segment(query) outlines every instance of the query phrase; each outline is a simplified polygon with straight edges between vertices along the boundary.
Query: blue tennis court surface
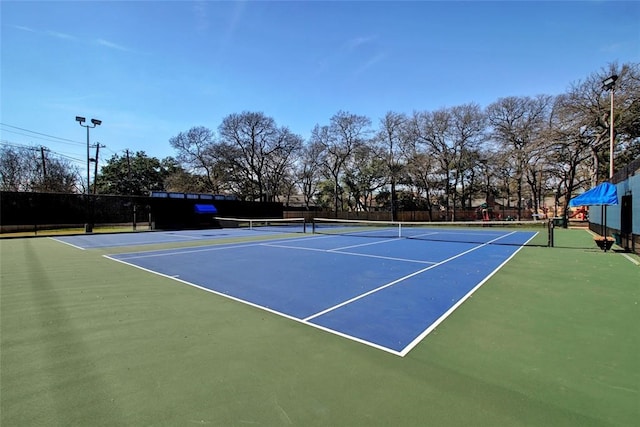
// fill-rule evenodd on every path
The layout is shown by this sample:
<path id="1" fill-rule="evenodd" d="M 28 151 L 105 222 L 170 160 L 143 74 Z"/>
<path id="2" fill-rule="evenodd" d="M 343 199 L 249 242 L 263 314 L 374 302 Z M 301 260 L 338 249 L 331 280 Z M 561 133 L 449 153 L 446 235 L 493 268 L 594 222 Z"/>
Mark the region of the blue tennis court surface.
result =
<path id="1" fill-rule="evenodd" d="M 520 248 L 534 236 L 536 232 L 510 231 L 499 237 L 510 241 L 509 245 L 476 244 L 461 242 L 428 242 L 403 238 L 383 239 L 343 236 L 314 236 L 297 239 L 287 239 L 111 255 L 107 257 L 212 292 L 229 297 L 341 336 L 399 355 L 404 356 L 516 253 Z"/>
<path id="2" fill-rule="evenodd" d="M 251 230 L 239 228 L 235 229 L 231 228 L 229 229 L 189 230 L 173 231 L 158 231 L 125 233 L 101 234 L 89 234 L 55 237 L 53 239 L 80 249 L 93 249 L 124 246 L 130 246 L 185 242 L 203 240 L 245 237 L 255 237 L 259 235 L 274 235 L 271 231 Z"/>

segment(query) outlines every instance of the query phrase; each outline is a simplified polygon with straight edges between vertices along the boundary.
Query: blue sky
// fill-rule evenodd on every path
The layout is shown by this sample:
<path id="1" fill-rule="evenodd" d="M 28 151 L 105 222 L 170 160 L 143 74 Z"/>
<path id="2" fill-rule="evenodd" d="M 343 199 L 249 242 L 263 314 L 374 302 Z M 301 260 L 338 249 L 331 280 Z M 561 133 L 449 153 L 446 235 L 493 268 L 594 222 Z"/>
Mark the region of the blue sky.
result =
<path id="1" fill-rule="evenodd" d="M 483 106 L 506 96 L 556 95 L 565 91 L 570 85 L 606 67 L 610 62 L 640 62 L 640 2 L 581 1 L 561 2 L 455 2 L 318 2 L 108 1 L 101 2 L 1 1 L 1 138 L 4 143 L 45 146 L 56 152 L 86 163 L 86 131 L 75 122 L 75 115 L 101 119 L 104 124 L 91 131 L 91 144 L 102 143 L 101 161 L 130 149 L 161 158 L 175 154 L 167 140 L 196 125 L 216 129 L 225 115 L 247 111 L 261 111 L 306 139 L 315 124 L 327 124 L 331 116 L 341 110 L 368 116 L 376 125 L 388 110 L 409 113 L 475 102 Z"/>

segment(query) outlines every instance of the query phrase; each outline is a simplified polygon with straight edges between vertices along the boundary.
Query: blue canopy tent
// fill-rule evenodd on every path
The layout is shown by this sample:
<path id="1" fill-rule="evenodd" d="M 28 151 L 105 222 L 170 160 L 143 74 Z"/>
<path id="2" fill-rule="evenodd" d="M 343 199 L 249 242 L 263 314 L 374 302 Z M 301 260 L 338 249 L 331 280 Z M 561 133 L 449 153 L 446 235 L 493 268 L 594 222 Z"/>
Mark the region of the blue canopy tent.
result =
<path id="1" fill-rule="evenodd" d="M 616 186 L 607 182 L 601 184 L 570 200 L 569 205 L 571 207 L 581 206 L 606 205 L 618 205 L 617 191 Z"/>
<path id="2" fill-rule="evenodd" d="M 570 200 L 569 205 L 570 207 L 583 206 L 601 206 L 603 211 L 602 217 L 603 221 L 601 234 L 605 239 L 603 243 L 603 249 L 607 251 L 606 224 L 606 206 L 613 205 L 618 205 L 618 199 L 616 186 L 608 182 L 605 182 Z"/>

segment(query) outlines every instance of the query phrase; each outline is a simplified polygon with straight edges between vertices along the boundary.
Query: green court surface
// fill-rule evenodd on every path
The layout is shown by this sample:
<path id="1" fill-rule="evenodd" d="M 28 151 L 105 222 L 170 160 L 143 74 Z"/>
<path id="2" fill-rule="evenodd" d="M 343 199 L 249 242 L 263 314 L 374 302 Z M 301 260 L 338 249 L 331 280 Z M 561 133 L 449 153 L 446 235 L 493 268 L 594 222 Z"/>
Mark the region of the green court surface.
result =
<path id="1" fill-rule="evenodd" d="M 117 250 L 79 250 L 47 238 L 0 239 L 0 426 L 187 426 L 191 425 L 242 426 L 636 426 L 640 421 L 640 267 L 618 252 L 601 252 L 585 230 L 556 230 L 555 248 L 525 247 L 404 358 L 400 357 L 180 283 L 102 257 Z"/>

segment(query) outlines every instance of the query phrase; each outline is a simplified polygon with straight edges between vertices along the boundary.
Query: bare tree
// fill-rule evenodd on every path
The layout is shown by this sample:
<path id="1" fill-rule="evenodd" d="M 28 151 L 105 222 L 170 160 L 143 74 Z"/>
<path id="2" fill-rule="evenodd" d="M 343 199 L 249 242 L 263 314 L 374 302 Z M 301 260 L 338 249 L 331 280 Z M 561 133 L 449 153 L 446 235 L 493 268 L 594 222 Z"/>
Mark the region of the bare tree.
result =
<path id="1" fill-rule="evenodd" d="M 435 199 L 440 188 L 440 183 L 438 171 L 439 167 L 435 157 L 430 154 L 426 149 L 423 144 L 416 144 L 414 139 L 404 150 L 404 154 L 407 158 L 406 169 L 406 183 L 411 187 L 416 199 L 416 205 L 423 207 L 428 211 L 429 219 L 433 221 L 432 210 Z"/>
<path id="2" fill-rule="evenodd" d="M 181 132 L 177 136 L 170 138 L 169 143 L 177 152 L 176 160 L 183 164 L 186 170 L 193 172 L 203 174 L 207 190 L 220 194 L 224 176 L 219 167 L 218 162 L 220 155 L 220 151 L 216 146 L 216 138 L 214 132 L 207 128 L 202 126 L 193 127 L 186 132 Z"/>
<path id="3" fill-rule="evenodd" d="M 237 184 L 241 182 L 240 186 L 250 198 L 265 201 L 273 201 L 278 194 L 286 171 L 292 166 L 292 156 L 302 147 L 302 138 L 290 132 L 287 127 L 278 127 L 273 118 L 265 116 L 262 112 L 244 112 L 240 114 L 232 114 L 224 118 L 219 128 L 220 139 L 225 146 L 224 157 L 234 174 L 233 177 Z"/>
<path id="4" fill-rule="evenodd" d="M 587 170 L 586 160 L 591 159 L 592 142 L 600 137 L 585 125 L 585 118 L 575 106 L 575 100 L 569 93 L 556 97 L 551 114 L 548 128 L 545 135 L 550 142 L 548 156 L 548 168 L 553 171 L 556 178 L 556 186 L 557 202 L 564 195 L 564 205 L 562 210 L 565 217 L 565 227 L 569 200 L 575 186 L 581 184 L 576 181 L 580 168 Z"/>
<path id="5" fill-rule="evenodd" d="M 25 155 L 30 154 L 23 149 L 6 146 L 0 148 L 0 188 L 4 191 L 28 191 L 30 179 L 28 175 L 29 168 L 26 168 Z"/>
<path id="6" fill-rule="evenodd" d="M 294 180 L 293 178 L 295 161 L 297 160 L 303 145 L 303 141 L 301 137 L 293 133 L 287 128 L 278 128 L 276 133 L 277 141 L 277 149 L 273 150 L 266 163 L 266 180 L 268 192 L 271 196 L 271 201 L 275 195 L 283 196 L 288 199 L 294 187 Z"/>
<path id="7" fill-rule="evenodd" d="M 461 206 L 465 206 L 465 200 L 471 203 L 475 190 L 475 182 L 477 173 L 481 165 L 480 150 L 481 144 L 486 140 L 486 117 L 484 113 L 477 104 L 465 104 L 451 108 L 452 124 L 451 137 L 457 158 L 455 168 L 458 173 L 460 189 Z M 457 188 L 458 181 L 456 181 L 456 187 L 454 187 L 454 209 L 455 207 L 455 199 L 458 193 Z"/>
<path id="8" fill-rule="evenodd" d="M 322 146 L 316 143 L 308 143 L 303 149 L 298 163 L 297 163 L 295 175 L 297 180 L 299 189 L 302 194 L 306 208 L 309 209 L 311 202 L 317 194 L 319 188 L 321 177 L 321 167 L 319 157 L 322 150 Z"/>
<path id="9" fill-rule="evenodd" d="M 609 175 L 608 164 L 610 141 L 610 130 L 613 122 L 616 140 L 614 157 L 629 161 L 633 159 L 640 151 L 640 87 L 640 64 L 634 63 L 624 64 L 620 66 L 614 63 L 598 72 L 592 73 L 583 80 L 571 84 L 566 94 L 567 98 L 564 102 L 565 110 L 571 108 L 572 116 L 580 118 L 579 126 L 584 127 L 590 140 L 590 149 L 592 174 L 591 186 L 595 186 L 597 182 L 606 179 Z M 615 86 L 615 99 L 614 118 L 610 117 L 610 109 L 609 94 L 603 87 L 603 80 L 614 74 L 619 76 Z"/>
<path id="10" fill-rule="evenodd" d="M 405 114 L 392 112 L 386 112 L 385 117 L 380 120 L 379 128 L 375 138 L 380 150 L 379 156 L 385 160 L 390 188 L 391 220 L 397 220 L 397 201 L 396 186 L 406 164 L 406 159 L 404 155 L 410 142 L 411 134 L 409 124 L 409 119 Z"/>
<path id="11" fill-rule="evenodd" d="M 64 158 L 55 157 L 46 147 L 12 147 L 7 145 L 0 148 L 0 188 L 4 191 L 67 192 L 66 193 L 78 192 L 81 181 L 79 168 Z"/>
<path id="12" fill-rule="evenodd" d="M 370 132 L 369 128 L 371 124 L 370 118 L 340 111 L 331 118 L 329 126 L 322 126 L 316 125 L 312 132 L 311 139 L 311 143 L 321 146 L 320 162 L 326 177 L 332 180 L 334 187 L 334 214 L 337 214 L 339 205 L 340 181 L 343 174 L 345 165 L 356 147 L 366 141 Z"/>
<path id="13" fill-rule="evenodd" d="M 492 130 L 492 136 L 502 151 L 509 154 L 509 159 L 513 166 L 515 173 L 513 177 L 517 199 L 518 218 L 522 216 L 523 185 L 530 153 L 535 146 L 535 142 L 539 140 L 541 132 L 546 124 L 551 103 L 551 97 L 544 95 L 540 95 L 534 98 L 528 97 L 514 97 L 502 98 L 487 107 L 486 111 Z"/>
<path id="14" fill-rule="evenodd" d="M 451 220 L 455 220 L 455 214 L 458 184 L 462 185 L 466 169 L 470 167 L 470 153 L 475 152 L 484 140 L 485 136 L 485 117 L 479 106 L 475 104 L 468 104 L 450 108 L 445 108 L 432 112 L 414 113 L 414 126 L 418 141 L 426 145 L 429 153 L 434 156 L 440 167 L 439 172 L 441 180 L 444 184 L 444 204 L 447 211 L 452 210 Z"/>
<path id="15" fill-rule="evenodd" d="M 614 130 L 618 129 L 616 133 L 615 158 L 621 158 L 619 164 L 625 163 L 624 154 L 630 155 L 631 159 L 637 155 L 640 148 L 637 124 L 639 120 L 636 114 L 636 107 L 640 102 L 640 83 L 637 64 L 627 64 L 621 67 L 613 64 L 608 68 L 592 74 L 583 81 L 572 84 L 567 93 L 559 96 L 555 100 L 546 136 L 551 143 L 549 168 L 553 169 L 556 180 L 556 200 L 564 200 L 562 211 L 566 223 L 569 201 L 577 188 L 595 186 L 598 182 L 607 178 L 610 171 L 601 165 L 608 165 L 602 156 L 609 154 L 609 138 L 612 121 L 608 94 L 602 86 L 602 81 L 611 74 L 620 75 L 616 84 L 616 113 L 614 112 Z"/>
<path id="16" fill-rule="evenodd" d="M 64 158 L 56 158 L 45 153 L 41 158 L 42 162 L 41 167 L 37 168 L 37 178 L 32 185 L 33 191 L 46 192 L 69 193 L 77 192 L 79 188 L 78 184 L 81 180 L 79 168 Z"/>

